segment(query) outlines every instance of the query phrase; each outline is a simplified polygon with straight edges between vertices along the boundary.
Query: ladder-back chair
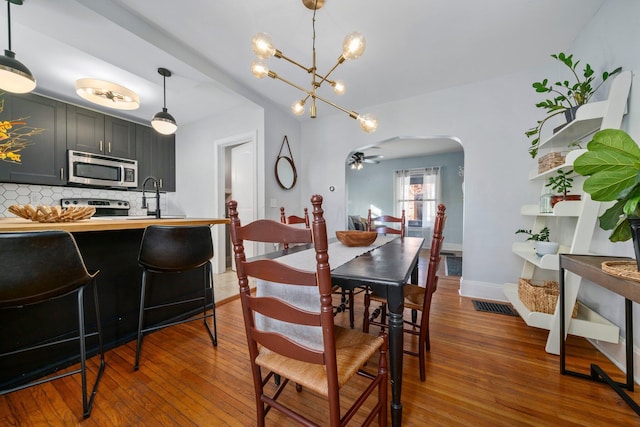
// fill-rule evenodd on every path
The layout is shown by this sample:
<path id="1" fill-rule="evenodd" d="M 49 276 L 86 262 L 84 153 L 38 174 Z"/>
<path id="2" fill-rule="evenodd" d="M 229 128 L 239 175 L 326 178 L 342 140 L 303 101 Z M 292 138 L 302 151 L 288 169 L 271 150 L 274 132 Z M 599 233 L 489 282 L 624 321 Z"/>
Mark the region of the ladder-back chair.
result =
<path id="1" fill-rule="evenodd" d="M 364 420 L 359 420 L 360 424 L 367 425 L 377 418 L 380 425 L 385 425 L 387 420 L 387 364 L 386 359 L 387 339 L 384 333 L 376 337 L 355 330 L 335 326 L 331 296 L 332 288 L 326 226 L 323 216 L 321 195 L 311 197 L 313 221 L 310 229 L 290 226 L 271 220 L 258 220 L 242 226 L 238 217 L 237 202 L 232 200 L 228 204 L 231 221 L 230 233 L 234 251 L 256 400 L 258 425 L 263 427 L 267 413 L 273 408 L 307 426 L 317 425 L 302 414 L 296 412 L 278 400 L 289 381 L 295 383 L 297 391 L 308 390 L 325 396 L 329 403 L 328 419 L 331 426 L 344 426 L 358 411 L 369 396 L 374 396 L 377 389 L 377 401 Z M 247 260 L 244 251 L 244 240 L 270 243 L 313 244 L 314 248 L 309 250 L 311 271 L 288 266 L 280 260 L 263 258 Z M 265 295 L 258 290 L 254 296 L 249 287 L 249 277 L 256 278 L 260 287 L 260 281 L 285 287 L 283 295 L 288 296 L 317 289 L 317 298 L 311 293 L 316 309 L 305 309 L 284 301 L 285 296 Z M 340 389 L 357 373 L 372 380 L 368 386 L 358 392 L 358 396 L 343 416 L 340 410 Z M 294 338 L 296 334 L 293 328 L 314 328 L 321 337 L 316 345 L 302 344 Z M 375 353 L 379 353 L 377 374 L 373 375 L 361 370 Z M 268 393 L 264 387 L 275 374 L 283 378 L 274 393 Z M 279 323 L 279 328 L 266 326 Z"/>
<path id="2" fill-rule="evenodd" d="M 384 215 L 376 217 L 372 217 L 371 209 L 368 209 L 368 219 L 367 217 L 368 230 L 375 231 L 379 234 L 398 234 L 404 239 L 406 231 L 405 210 L 403 209 L 401 213 L 401 217 L 397 217 L 389 215 Z M 400 228 L 396 228 L 390 225 L 390 223 L 400 223 Z"/>
<path id="3" fill-rule="evenodd" d="M 421 381 L 425 381 L 425 352 L 430 350 L 429 323 L 430 308 L 433 294 L 437 288 L 438 277 L 437 272 L 441 258 L 440 253 L 444 238 L 443 233 L 446 220 L 445 212 L 446 208 L 444 204 L 439 204 L 434 226 L 431 244 L 428 268 L 425 275 L 425 285 L 407 284 L 403 287 L 405 309 L 409 309 L 421 312 L 419 325 L 412 321 L 405 320 L 404 332 L 410 334 L 418 336 L 418 353 L 404 349 L 405 353 L 419 357 L 420 377 Z M 363 331 L 368 333 L 370 324 L 377 325 L 383 330 L 387 327 L 386 322 L 386 300 L 382 297 L 368 293 L 365 296 L 365 310 L 363 324 Z M 382 303 L 380 308 L 375 311 L 381 313 L 381 321 L 376 321 L 375 316 L 369 317 L 370 300 Z"/>

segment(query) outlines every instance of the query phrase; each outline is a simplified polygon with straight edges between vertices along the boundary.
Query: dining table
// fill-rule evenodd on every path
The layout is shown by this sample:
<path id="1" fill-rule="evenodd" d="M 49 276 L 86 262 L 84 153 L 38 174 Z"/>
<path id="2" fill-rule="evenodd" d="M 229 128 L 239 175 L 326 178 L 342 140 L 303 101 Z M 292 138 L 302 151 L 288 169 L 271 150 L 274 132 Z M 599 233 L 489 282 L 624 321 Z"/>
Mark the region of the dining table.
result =
<path id="1" fill-rule="evenodd" d="M 419 254 L 424 242 L 422 237 L 399 237 L 381 236 L 369 247 L 347 248 L 335 239 L 329 240 L 329 262 L 331 266 L 332 284 L 346 290 L 367 287 L 377 294 L 387 299 L 389 352 L 389 372 L 392 392 L 391 407 L 392 426 L 400 426 L 402 422 L 402 405 L 401 401 L 404 339 L 403 340 L 404 307 L 403 286 L 407 283 L 417 283 Z M 255 258 L 282 258 L 292 265 L 300 263 L 304 257 L 304 251 L 312 251 L 311 245 L 302 245 L 262 255 Z M 278 294 L 277 284 L 267 282 L 258 284 L 258 293 Z M 307 339 L 314 334 L 304 331 Z"/>

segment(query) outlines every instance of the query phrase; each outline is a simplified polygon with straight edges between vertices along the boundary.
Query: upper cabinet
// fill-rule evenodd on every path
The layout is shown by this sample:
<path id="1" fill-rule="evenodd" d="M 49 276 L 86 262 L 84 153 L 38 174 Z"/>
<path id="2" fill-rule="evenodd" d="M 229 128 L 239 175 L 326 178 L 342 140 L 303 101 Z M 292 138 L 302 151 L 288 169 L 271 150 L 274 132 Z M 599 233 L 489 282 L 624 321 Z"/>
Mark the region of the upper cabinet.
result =
<path id="1" fill-rule="evenodd" d="M 4 107 L 0 113 L 0 121 L 14 121 L 10 131 L 15 135 L 24 135 L 23 139 L 27 141 L 27 146 L 19 152 L 21 163 L 13 163 L 5 161 L 0 161 L 0 180 L 11 182 L 50 185 L 65 185 L 66 178 L 66 104 L 61 102 L 33 94 L 13 94 L 5 93 L 1 96 L 4 100 Z"/>
<path id="2" fill-rule="evenodd" d="M 124 158 L 135 158 L 136 152 L 135 144 L 136 140 L 134 123 L 68 104 L 67 109 L 67 147 L 75 150 Z"/>
<path id="3" fill-rule="evenodd" d="M 164 135 L 160 134 L 150 127 L 141 125 L 136 125 L 136 158 L 138 162 L 139 171 L 138 188 L 141 189 L 145 178 L 149 176 L 155 177 L 158 181 L 160 185 L 160 190 L 165 191 L 175 191 L 175 135 Z"/>

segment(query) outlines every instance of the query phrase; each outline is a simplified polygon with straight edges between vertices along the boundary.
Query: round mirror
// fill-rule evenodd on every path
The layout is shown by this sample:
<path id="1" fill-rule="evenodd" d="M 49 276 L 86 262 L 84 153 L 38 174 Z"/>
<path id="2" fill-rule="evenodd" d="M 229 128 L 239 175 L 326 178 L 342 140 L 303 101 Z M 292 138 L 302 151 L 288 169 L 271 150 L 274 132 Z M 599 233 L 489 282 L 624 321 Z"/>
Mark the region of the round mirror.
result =
<path id="1" fill-rule="evenodd" d="M 297 178 L 297 174 L 295 166 L 293 161 L 291 158 L 284 156 L 279 156 L 276 162 L 275 167 L 275 174 L 279 185 L 284 189 L 289 189 L 293 188 L 296 182 Z"/>

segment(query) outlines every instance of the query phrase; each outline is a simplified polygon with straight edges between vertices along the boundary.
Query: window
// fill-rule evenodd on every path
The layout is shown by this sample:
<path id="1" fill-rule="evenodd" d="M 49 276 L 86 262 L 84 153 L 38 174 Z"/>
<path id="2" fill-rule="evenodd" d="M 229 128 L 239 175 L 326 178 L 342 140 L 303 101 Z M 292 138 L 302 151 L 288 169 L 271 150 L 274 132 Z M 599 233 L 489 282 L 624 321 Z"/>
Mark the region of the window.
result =
<path id="1" fill-rule="evenodd" d="M 400 216 L 403 208 L 405 210 L 405 214 L 408 227 L 418 227 L 422 228 L 432 226 L 435 219 L 440 192 L 439 167 L 424 168 L 395 171 L 394 197 L 395 201 L 395 211 L 394 215 Z"/>

